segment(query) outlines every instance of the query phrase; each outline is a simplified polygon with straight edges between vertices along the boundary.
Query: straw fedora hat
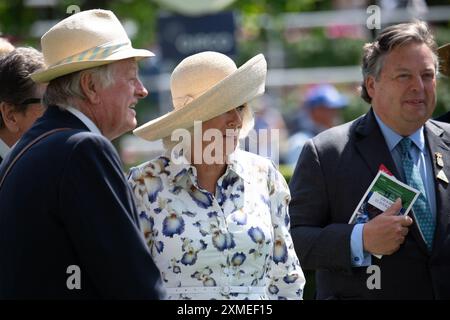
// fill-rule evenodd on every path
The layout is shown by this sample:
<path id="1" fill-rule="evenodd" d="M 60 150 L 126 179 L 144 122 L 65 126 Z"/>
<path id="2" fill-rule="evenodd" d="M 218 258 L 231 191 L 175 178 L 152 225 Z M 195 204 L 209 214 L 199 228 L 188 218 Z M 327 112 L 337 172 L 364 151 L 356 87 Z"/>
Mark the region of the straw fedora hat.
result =
<path id="1" fill-rule="evenodd" d="M 443 46 L 439 48 L 438 47 L 438 52 L 440 60 L 441 72 L 447 76 L 450 76 L 450 43 L 448 43 Z"/>
<path id="2" fill-rule="evenodd" d="M 160 139 L 170 135 L 175 129 L 192 127 L 195 121 L 207 121 L 247 102 L 264 93 L 267 68 L 266 60 L 262 54 L 257 55 L 249 60 L 238 69 L 230 58 L 223 54 L 216 52 L 207 51 L 192 55 L 184 59 L 174 70 L 171 77 L 171 91 L 174 110 L 135 129 L 133 133 L 142 138 L 152 141 Z"/>
<path id="3" fill-rule="evenodd" d="M 43 35 L 41 39 L 41 46 L 47 68 L 32 74 L 31 77 L 34 81 L 40 83 L 47 82 L 58 77 L 78 71 L 114 62 L 120 60 L 134 57 L 138 59 L 155 55 L 151 52 L 143 49 L 134 49 L 122 25 L 113 12 L 106 10 L 96 9 L 79 12 L 59 22 Z"/>

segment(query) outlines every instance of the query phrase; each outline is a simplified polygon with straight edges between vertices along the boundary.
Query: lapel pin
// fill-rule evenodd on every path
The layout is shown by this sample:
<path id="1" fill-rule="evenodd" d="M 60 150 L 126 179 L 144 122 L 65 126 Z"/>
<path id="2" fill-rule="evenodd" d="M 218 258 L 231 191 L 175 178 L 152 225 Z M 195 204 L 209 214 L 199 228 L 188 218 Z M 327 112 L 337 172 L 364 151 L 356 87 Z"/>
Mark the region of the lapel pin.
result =
<path id="1" fill-rule="evenodd" d="M 437 166 L 439 166 L 441 168 L 445 167 L 444 166 L 443 158 L 442 153 L 438 152 L 435 153 L 435 158 Z"/>
<path id="2" fill-rule="evenodd" d="M 437 177 L 437 178 L 447 183 L 448 185 L 449 181 L 443 170 L 442 169 L 438 172 Z"/>

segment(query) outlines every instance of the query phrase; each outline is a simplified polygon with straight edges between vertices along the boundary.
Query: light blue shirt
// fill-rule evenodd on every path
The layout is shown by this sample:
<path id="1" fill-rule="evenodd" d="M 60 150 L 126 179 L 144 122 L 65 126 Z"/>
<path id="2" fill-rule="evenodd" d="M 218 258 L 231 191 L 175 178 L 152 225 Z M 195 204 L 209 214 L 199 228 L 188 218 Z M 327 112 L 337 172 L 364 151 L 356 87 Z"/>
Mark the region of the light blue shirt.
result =
<path id="1" fill-rule="evenodd" d="M 423 127 L 421 127 L 409 137 L 417 148 L 412 148 L 411 153 L 414 163 L 418 166 L 424 185 L 427 200 L 428 200 L 433 217 L 436 217 L 436 205 L 434 181 L 431 155 L 426 147 Z M 404 137 L 398 134 L 384 123 L 374 111 L 376 120 L 380 128 L 398 171 L 402 179 L 405 180 L 401 162 L 401 156 L 400 151 L 397 145 Z M 363 250 L 363 246 L 362 233 L 364 225 L 362 224 L 356 224 L 351 235 L 351 246 L 352 266 L 367 266 L 371 264 L 371 255 Z"/>
<path id="2" fill-rule="evenodd" d="M 10 151 L 11 150 L 7 144 L 0 138 L 0 157 L 3 159 L 5 159 L 7 155 Z"/>

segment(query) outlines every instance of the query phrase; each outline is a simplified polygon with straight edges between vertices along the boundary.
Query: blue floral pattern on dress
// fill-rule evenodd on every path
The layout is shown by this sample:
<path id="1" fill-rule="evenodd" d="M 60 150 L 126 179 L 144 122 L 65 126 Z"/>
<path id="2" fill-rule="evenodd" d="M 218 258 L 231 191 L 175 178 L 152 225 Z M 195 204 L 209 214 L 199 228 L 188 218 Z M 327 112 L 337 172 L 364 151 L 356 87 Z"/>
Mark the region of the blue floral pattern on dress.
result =
<path id="1" fill-rule="evenodd" d="M 185 265 L 194 265 L 197 260 L 197 253 L 201 250 L 205 250 L 207 246 L 207 244 L 202 240 L 199 241 L 200 246 L 197 246 L 197 247 L 193 245 L 193 240 L 184 238 L 182 238 L 183 242 L 182 251 L 185 252 L 182 257 L 181 259 L 181 263 Z"/>
<path id="2" fill-rule="evenodd" d="M 239 266 L 243 264 L 246 258 L 245 254 L 241 252 L 236 252 L 231 259 L 231 264 L 235 267 Z"/>
<path id="3" fill-rule="evenodd" d="M 154 249 L 155 250 L 159 253 L 161 253 L 164 247 L 164 243 L 161 241 L 156 241 L 154 240 L 155 238 L 158 234 L 158 230 L 154 228 L 154 220 L 151 216 L 147 217 L 145 213 L 143 211 L 140 215 L 140 223 L 142 231 L 144 234 L 145 239 L 147 239 L 147 244 L 151 251 L 152 255 L 155 255 Z"/>
<path id="4" fill-rule="evenodd" d="M 184 230 L 185 223 L 182 217 L 178 214 L 174 212 L 173 212 L 163 219 L 163 229 L 162 231 L 165 236 L 172 237 L 176 234 L 182 234 Z"/>
<path id="5" fill-rule="evenodd" d="M 284 263 L 287 261 L 288 255 L 288 251 L 284 239 L 280 238 L 275 240 L 274 248 L 273 259 L 276 264 L 280 263 Z"/>
<path id="6" fill-rule="evenodd" d="M 293 246 L 292 239 L 289 232 L 289 221 L 288 206 L 290 199 L 289 189 L 283 177 L 268 159 L 237 149 L 230 157 L 228 166 L 223 176 L 218 179 L 215 195 L 198 186 L 195 167 L 179 161 L 171 161 L 168 156 L 162 156 L 131 169 L 129 179 L 140 215 L 141 228 L 153 258 L 160 271 L 165 288 L 198 287 L 252 286 L 263 288 L 263 292 L 237 293 L 230 292 L 178 293 L 168 293 L 166 299 L 302 299 L 305 279 Z"/>

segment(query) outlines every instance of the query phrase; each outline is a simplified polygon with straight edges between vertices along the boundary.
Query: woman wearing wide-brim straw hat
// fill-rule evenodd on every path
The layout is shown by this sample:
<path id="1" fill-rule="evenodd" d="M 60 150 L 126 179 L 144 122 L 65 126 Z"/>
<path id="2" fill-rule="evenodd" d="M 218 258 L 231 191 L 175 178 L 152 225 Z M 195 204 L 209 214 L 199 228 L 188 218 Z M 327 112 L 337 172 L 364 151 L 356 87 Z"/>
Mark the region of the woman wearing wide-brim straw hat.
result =
<path id="1" fill-rule="evenodd" d="M 440 65 L 440 71 L 444 76 L 449 77 L 450 77 L 450 43 L 448 43 L 438 48 L 438 52 Z M 448 123 L 450 123 L 450 111 L 449 111 L 443 115 L 439 116 L 441 117 L 436 118 L 436 120 L 441 121 Z"/>
<path id="2" fill-rule="evenodd" d="M 136 129 L 134 134 L 148 140 L 163 139 L 166 150 L 164 155 L 130 170 L 129 182 L 132 187 L 140 214 L 141 226 L 153 257 L 164 280 L 167 299 L 301 299 L 305 282 L 304 276 L 295 252 L 289 230 L 288 204 L 290 200 L 289 190 L 283 177 L 269 160 L 238 149 L 238 137 L 244 138 L 253 127 L 253 116 L 247 103 L 264 92 L 267 68 L 264 56 L 260 53 L 238 68 L 230 58 L 218 52 L 202 52 L 184 59 L 173 71 L 171 79 L 171 90 L 174 110 Z"/>

